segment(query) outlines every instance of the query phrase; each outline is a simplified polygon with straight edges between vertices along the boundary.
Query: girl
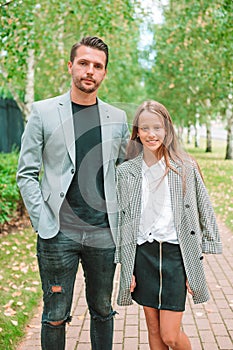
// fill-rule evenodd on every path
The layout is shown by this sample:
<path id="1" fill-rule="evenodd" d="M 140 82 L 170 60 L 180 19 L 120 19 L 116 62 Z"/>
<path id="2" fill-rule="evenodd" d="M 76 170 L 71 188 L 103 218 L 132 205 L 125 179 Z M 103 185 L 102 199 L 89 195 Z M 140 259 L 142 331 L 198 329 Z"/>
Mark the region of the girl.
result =
<path id="1" fill-rule="evenodd" d="M 215 216 L 213 209 L 198 166 L 194 159 L 182 150 L 179 144 L 170 115 L 163 105 L 155 101 L 146 101 L 138 108 L 133 124 L 131 139 L 128 146 L 127 161 L 117 168 L 117 189 L 119 205 L 119 222 L 116 255 L 115 262 L 121 263 L 120 288 L 118 298 L 118 305 L 132 305 L 132 299 L 143 306 L 147 324 L 150 350 L 166 350 L 170 348 L 176 350 L 191 350 L 191 344 L 186 334 L 181 331 L 182 314 L 185 309 L 186 291 L 192 294 L 194 303 L 202 303 L 207 301 L 209 297 L 203 266 L 203 253 L 221 253 L 221 244 Z"/>

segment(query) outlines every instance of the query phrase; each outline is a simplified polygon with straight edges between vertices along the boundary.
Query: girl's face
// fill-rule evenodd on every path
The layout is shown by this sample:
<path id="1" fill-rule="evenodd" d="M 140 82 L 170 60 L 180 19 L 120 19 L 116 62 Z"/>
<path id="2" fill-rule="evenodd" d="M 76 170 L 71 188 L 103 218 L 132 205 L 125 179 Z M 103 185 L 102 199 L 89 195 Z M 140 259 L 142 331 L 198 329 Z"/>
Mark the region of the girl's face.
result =
<path id="1" fill-rule="evenodd" d="M 144 151 L 148 150 L 154 153 L 158 150 L 158 149 L 163 143 L 166 134 L 165 132 L 164 125 L 162 121 L 162 118 L 151 112 L 145 111 L 144 111 L 140 114 L 138 122 L 138 135 L 143 146 Z"/>

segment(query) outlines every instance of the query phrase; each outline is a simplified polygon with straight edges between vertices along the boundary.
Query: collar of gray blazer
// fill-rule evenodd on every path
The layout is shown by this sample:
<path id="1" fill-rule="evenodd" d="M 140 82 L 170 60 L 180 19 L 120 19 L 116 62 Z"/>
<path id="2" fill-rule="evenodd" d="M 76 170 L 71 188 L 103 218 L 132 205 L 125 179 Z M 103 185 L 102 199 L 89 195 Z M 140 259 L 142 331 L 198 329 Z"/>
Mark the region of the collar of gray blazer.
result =
<path id="1" fill-rule="evenodd" d="M 71 90 L 67 91 L 69 92 L 64 93 L 64 94 L 59 96 L 59 105 L 63 106 L 64 105 L 71 102 Z M 101 105 L 101 108 L 104 108 L 107 112 L 108 110 L 108 104 L 104 102 L 100 99 L 97 96 L 98 105 Z"/>
<path id="2" fill-rule="evenodd" d="M 143 156 L 143 152 L 140 152 L 139 155 L 134 158 L 129 160 L 130 165 L 129 172 L 135 177 L 140 176 L 141 178 L 142 164 Z"/>
<path id="3" fill-rule="evenodd" d="M 72 162 L 75 166 L 75 141 L 73 121 L 72 108 L 70 94 L 70 90 L 68 92 L 58 97 L 58 109 L 64 134 L 65 141 L 67 148 L 69 154 Z M 108 146 L 108 143 L 111 142 L 112 128 L 111 113 L 109 113 L 109 105 L 98 98 L 97 97 L 98 102 L 98 106 L 100 118 L 102 138 L 102 149 L 104 169 L 104 176 L 107 171 L 108 160 L 110 159 L 111 151 L 111 147 Z"/>

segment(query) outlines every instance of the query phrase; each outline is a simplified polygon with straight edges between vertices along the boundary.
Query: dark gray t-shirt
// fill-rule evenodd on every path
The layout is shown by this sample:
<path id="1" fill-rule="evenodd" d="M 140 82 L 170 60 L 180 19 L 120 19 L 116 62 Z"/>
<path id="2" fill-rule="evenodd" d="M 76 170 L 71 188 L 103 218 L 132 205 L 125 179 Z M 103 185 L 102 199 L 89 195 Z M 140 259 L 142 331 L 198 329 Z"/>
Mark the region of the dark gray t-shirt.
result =
<path id="1" fill-rule="evenodd" d="M 83 106 L 72 103 L 73 116 L 75 136 L 76 162 L 76 171 L 60 211 L 60 230 L 64 233 L 73 233 L 82 231 L 94 233 L 99 231 L 98 227 L 102 232 L 105 227 L 110 232 L 105 200 L 103 174 L 103 166 L 101 138 L 101 129 L 98 108 L 97 104 L 90 106 Z"/>

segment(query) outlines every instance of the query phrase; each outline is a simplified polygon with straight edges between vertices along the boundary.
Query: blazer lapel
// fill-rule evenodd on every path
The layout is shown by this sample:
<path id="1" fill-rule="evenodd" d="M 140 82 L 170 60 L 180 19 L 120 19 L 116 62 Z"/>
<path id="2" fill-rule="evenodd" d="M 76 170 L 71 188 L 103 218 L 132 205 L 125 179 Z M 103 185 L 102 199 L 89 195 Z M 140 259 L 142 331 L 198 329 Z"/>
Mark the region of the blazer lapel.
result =
<path id="1" fill-rule="evenodd" d="M 130 197 L 131 209 L 131 213 L 134 225 L 134 230 L 137 235 L 139 228 L 141 212 L 142 189 L 142 159 L 143 155 L 141 152 L 137 157 L 130 161 L 132 165 L 129 171 L 130 178 L 129 179 L 129 184 L 128 184 L 130 189 L 129 191 L 131 198 Z"/>
<path id="2" fill-rule="evenodd" d="M 112 123 L 110 112 L 109 114 L 109 109 L 107 104 L 102 102 L 99 98 L 98 100 L 98 104 L 100 120 L 101 129 L 102 143 L 102 152 L 103 162 L 104 176 L 106 175 L 108 168 L 109 162 L 111 155 L 112 131 L 113 121 Z"/>
<path id="3" fill-rule="evenodd" d="M 63 129 L 66 146 L 72 162 L 75 166 L 75 139 L 74 130 L 73 119 L 71 103 L 70 96 L 70 90 L 69 92 L 61 96 L 58 106 L 59 116 L 60 114 L 61 124 Z"/>
<path id="4" fill-rule="evenodd" d="M 173 170 L 169 170 L 168 175 L 168 182 L 170 190 L 171 200 L 171 202 L 174 218 L 175 227 L 177 231 L 177 233 L 180 231 L 181 219 L 183 204 L 183 193 L 182 176 L 181 167 L 178 166 L 175 162 L 171 161 L 170 160 L 171 165 L 176 169 L 178 173 L 174 172 Z"/>

